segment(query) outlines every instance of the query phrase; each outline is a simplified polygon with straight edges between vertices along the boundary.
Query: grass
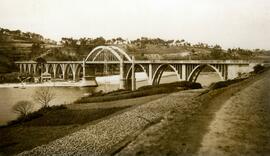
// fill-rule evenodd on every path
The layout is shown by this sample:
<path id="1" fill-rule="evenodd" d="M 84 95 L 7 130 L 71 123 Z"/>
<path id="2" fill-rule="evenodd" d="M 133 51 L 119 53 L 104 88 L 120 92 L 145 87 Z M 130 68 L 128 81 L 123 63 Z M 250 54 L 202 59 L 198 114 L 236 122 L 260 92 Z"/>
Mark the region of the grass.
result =
<path id="1" fill-rule="evenodd" d="M 95 121 L 102 118 L 124 109 L 128 107 L 109 108 L 97 109 L 93 109 L 75 110 L 69 109 L 63 106 L 59 106 L 55 107 L 49 107 L 38 111 L 33 113 L 25 120 L 19 119 L 13 122 L 6 126 L 0 128 L 0 155 L 7 155 L 16 154 L 26 150 L 28 150 L 40 145 L 45 144 L 74 132 L 81 129 L 85 126 L 92 121 Z"/>
<path id="2" fill-rule="evenodd" d="M 228 87 L 228 86 L 242 81 L 246 79 L 247 78 L 243 78 L 239 79 L 236 79 L 224 81 L 221 81 L 211 84 L 209 88 L 211 90 L 220 89 L 221 88 Z"/>
<path id="3" fill-rule="evenodd" d="M 181 81 L 183 82 L 178 82 L 163 84 L 152 86 L 145 86 L 141 87 L 135 91 L 122 90 L 116 91 L 109 93 L 104 94 L 100 93 L 81 98 L 74 102 L 77 103 L 88 103 L 99 102 L 112 101 L 124 99 L 136 98 L 140 97 L 153 95 L 166 93 L 170 93 L 182 90 L 189 89 L 196 89 L 201 88 L 201 85 L 199 83 L 195 83 L 186 81 Z"/>

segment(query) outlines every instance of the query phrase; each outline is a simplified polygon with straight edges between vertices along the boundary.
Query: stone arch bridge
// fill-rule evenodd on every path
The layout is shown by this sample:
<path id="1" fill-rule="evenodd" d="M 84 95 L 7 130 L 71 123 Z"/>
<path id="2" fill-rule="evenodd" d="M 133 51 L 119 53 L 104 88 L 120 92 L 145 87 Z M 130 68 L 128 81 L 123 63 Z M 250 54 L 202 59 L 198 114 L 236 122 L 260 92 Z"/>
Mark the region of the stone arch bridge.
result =
<path id="1" fill-rule="evenodd" d="M 48 61 L 43 64 L 39 64 L 34 61 L 18 61 L 14 63 L 18 65 L 21 73 L 37 74 L 39 70 L 41 72 L 47 72 L 51 74 L 53 78 L 57 78 L 66 79 L 67 77 L 72 78 L 73 81 L 76 81 L 87 76 L 86 71 L 87 68 L 95 69 L 99 65 L 107 66 L 108 65 L 117 65 L 119 70 L 120 80 L 120 88 L 129 88 L 136 89 L 136 84 L 135 73 L 137 69 L 145 72 L 147 76 L 149 84 L 154 85 L 159 84 L 163 73 L 168 68 L 175 72 L 180 82 L 181 81 L 190 81 L 195 82 L 201 71 L 207 66 L 213 69 L 219 76 L 223 80 L 233 79 L 237 77 L 239 73 L 246 73 L 252 71 L 254 66 L 259 63 L 254 61 L 242 60 L 135 60 L 134 57 L 130 57 L 126 52 L 119 48 L 115 46 L 98 46 L 92 50 L 84 60 L 80 61 Z"/>

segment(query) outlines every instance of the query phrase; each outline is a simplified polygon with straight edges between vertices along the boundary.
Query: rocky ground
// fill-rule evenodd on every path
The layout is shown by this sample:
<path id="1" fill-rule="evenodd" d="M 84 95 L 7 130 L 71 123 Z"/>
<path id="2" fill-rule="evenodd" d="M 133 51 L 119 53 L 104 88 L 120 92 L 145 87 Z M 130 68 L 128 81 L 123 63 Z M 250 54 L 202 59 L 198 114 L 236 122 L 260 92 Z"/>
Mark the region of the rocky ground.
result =
<path id="1" fill-rule="evenodd" d="M 270 118 L 269 93 L 270 86 L 269 71 L 259 76 L 255 77 L 225 88 L 212 91 L 202 90 L 191 90 L 174 93 L 146 104 L 130 108 L 126 111 L 94 124 L 72 134 L 42 146 L 37 147 L 29 151 L 24 152 L 18 155 L 50 155 L 54 154 L 63 155 L 159 155 L 254 155 L 270 154 L 269 144 L 270 140 L 270 127 L 269 122 Z"/>

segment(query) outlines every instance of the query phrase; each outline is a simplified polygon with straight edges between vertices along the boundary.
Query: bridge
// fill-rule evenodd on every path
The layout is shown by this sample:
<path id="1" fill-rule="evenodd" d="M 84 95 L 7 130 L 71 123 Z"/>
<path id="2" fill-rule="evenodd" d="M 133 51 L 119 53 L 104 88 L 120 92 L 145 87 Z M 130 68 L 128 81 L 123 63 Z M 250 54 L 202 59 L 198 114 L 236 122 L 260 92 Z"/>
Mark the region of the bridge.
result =
<path id="1" fill-rule="evenodd" d="M 37 74 L 39 70 L 40 73 L 45 72 L 50 73 L 53 78 L 60 78 L 64 80 L 71 76 L 73 81 L 77 81 L 81 78 L 84 78 L 88 75 L 95 76 L 93 71 L 95 71 L 96 67 L 100 65 L 104 67 L 111 66 L 115 66 L 119 69 L 120 81 L 120 89 L 129 88 L 135 91 L 136 85 L 135 71 L 139 70 L 145 72 L 147 76 L 148 82 L 150 85 L 154 85 L 159 84 L 164 71 L 168 69 L 175 72 L 179 81 L 187 81 L 196 82 L 197 79 L 201 71 L 207 66 L 213 69 L 219 76 L 221 80 L 225 80 L 232 79 L 236 78 L 240 73 L 246 73 L 252 71 L 254 66 L 259 63 L 255 61 L 243 60 L 135 60 L 134 57 L 130 57 L 127 53 L 118 47 L 114 46 L 98 46 L 91 51 L 86 58 L 81 61 L 47 61 L 46 63 L 40 64 L 35 61 L 18 61 L 14 63 L 19 67 L 21 73 Z"/>

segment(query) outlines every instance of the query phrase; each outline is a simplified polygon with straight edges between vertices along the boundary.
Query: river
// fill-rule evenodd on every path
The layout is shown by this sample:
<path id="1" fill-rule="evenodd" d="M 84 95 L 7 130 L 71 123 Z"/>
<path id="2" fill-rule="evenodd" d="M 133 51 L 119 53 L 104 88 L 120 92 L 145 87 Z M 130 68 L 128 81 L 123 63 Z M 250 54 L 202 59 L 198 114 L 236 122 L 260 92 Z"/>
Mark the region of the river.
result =
<path id="1" fill-rule="evenodd" d="M 86 95 L 91 92 L 96 92 L 101 90 L 105 92 L 116 90 L 119 88 L 119 76 L 112 76 L 108 77 L 98 77 L 96 78 L 99 85 L 98 87 L 82 87 L 84 88 L 76 87 L 53 87 L 53 91 L 57 97 L 49 105 L 56 105 L 67 104 L 71 103 L 77 99 L 82 97 Z M 0 125 L 6 124 L 9 121 L 16 119 L 18 115 L 13 112 L 12 109 L 13 105 L 17 103 L 18 101 L 25 100 L 34 102 L 33 98 L 34 92 L 40 88 L 38 87 L 26 87 L 25 89 L 17 88 L 0 88 L 0 95 L 1 99 L 0 104 Z M 211 83 L 219 80 L 218 75 L 214 73 L 201 73 L 197 81 L 203 85 L 207 86 Z M 148 84 L 146 80 L 146 75 L 143 73 L 136 73 L 136 78 L 137 82 L 136 85 L 137 88 Z M 161 80 L 161 83 L 166 83 L 173 82 L 177 81 L 177 76 L 172 73 L 165 73 Z M 34 109 L 38 109 L 39 108 L 38 104 Z"/>

